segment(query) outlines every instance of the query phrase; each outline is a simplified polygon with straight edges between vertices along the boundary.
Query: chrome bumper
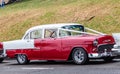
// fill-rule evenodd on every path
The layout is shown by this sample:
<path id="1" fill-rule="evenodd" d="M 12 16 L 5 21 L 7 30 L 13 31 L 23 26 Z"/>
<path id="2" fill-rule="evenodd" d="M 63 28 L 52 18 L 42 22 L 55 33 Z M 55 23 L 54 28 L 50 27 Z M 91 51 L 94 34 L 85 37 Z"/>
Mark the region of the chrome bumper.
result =
<path id="1" fill-rule="evenodd" d="M 89 53 L 88 56 L 90 58 L 100 58 L 109 57 L 113 57 L 117 56 L 116 52 L 105 52 L 103 53 Z"/>
<path id="2" fill-rule="evenodd" d="M 111 50 L 117 54 L 117 56 L 120 56 L 120 48 L 114 48 Z"/>

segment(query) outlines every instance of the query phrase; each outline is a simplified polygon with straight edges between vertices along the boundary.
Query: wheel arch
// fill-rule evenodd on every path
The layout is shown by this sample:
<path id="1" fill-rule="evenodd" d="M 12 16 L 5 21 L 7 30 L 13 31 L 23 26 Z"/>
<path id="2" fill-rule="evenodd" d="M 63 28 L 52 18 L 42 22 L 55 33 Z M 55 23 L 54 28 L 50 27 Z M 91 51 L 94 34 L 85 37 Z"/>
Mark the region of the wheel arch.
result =
<path id="1" fill-rule="evenodd" d="M 19 56 L 17 56 L 18 55 L 20 55 L 18 54 L 16 54 L 16 55 L 16 59 L 19 65 L 20 63 L 21 65 L 26 64 L 30 62 L 30 59 L 29 61 L 27 55 L 23 53 L 24 54 L 20 54 L 21 55 Z M 22 58 L 20 57 L 22 56 Z M 22 61 L 20 60 L 22 59 Z M 24 58 L 24 56 L 25 56 L 25 57 Z M 24 60 L 23 61 L 23 59 L 24 59 Z"/>
<path id="2" fill-rule="evenodd" d="M 18 54 L 24 54 L 28 59 L 28 55 L 25 53 L 16 53 L 14 58 L 16 58 Z"/>
<path id="3" fill-rule="evenodd" d="M 73 47 L 69 55 L 67 60 L 72 60 L 72 52 L 77 48 L 82 48 L 86 53 L 88 57 L 88 53 L 85 48 L 84 48 L 80 46 L 75 46 L 77 47 Z"/>

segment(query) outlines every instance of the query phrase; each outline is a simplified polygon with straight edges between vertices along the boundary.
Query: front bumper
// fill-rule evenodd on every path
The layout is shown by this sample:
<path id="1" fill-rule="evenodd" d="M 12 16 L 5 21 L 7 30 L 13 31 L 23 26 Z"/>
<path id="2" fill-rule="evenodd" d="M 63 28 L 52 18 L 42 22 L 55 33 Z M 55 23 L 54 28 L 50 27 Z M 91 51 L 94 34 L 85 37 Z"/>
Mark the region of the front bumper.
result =
<path id="1" fill-rule="evenodd" d="M 111 50 L 117 54 L 117 56 L 120 56 L 120 48 L 114 48 Z"/>
<path id="2" fill-rule="evenodd" d="M 112 49 L 114 45 L 115 44 L 102 44 L 104 45 L 99 45 L 97 48 L 97 52 L 95 53 L 89 53 L 88 56 L 90 58 L 100 58 L 109 57 L 113 57 L 117 56 L 116 51 L 112 51 Z"/>
<path id="3" fill-rule="evenodd" d="M 109 57 L 113 57 L 117 56 L 116 52 L 106 52 L 102 53 L 92 53 L 88 54 L 88 57 L 91 58 L 100 58 Z"/>

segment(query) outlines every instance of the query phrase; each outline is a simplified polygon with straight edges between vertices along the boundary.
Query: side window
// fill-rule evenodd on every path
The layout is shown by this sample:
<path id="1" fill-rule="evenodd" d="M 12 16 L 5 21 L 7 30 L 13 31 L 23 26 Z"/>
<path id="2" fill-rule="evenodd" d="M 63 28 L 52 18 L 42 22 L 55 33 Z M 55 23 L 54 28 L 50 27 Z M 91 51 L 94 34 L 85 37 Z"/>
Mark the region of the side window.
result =
<path id="1" fill-rule="evenodd" d="M 30 37 L 31 39 L 35 39 L 42 38 L 42 30 L 35 30 L 30 33 Z"/>
<path id="2" fill-rule="evenodd" d="M 23 38 L 25 39 L 29 39 L 29 33 Z"/>
<path id="3" fill-rule="evenodd" d="M 45 29 L 45 38 L 56 38 L 57 36 L 57 29 Z"/>
<path id="4" fill-rule="evenodd" d="M 60 34 L 59 32 L 60 37 L 69 36 L 71 35 L 70 32 L 62 30 L 60 30 Z"/>
<path id="5" fill-rule="evenodd" d="M 59 35 L 60 37 L 71 36 L 75 36 L 83 34 L 84 33 L 78 32 L 80 31 L 70 30 L 60 30 Z"/>

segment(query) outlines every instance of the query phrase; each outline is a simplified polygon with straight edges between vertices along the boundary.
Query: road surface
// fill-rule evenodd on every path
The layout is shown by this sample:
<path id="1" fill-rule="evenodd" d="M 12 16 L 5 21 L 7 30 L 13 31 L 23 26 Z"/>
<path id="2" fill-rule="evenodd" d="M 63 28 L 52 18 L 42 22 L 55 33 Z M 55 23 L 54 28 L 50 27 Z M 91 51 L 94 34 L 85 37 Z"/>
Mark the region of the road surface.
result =
<path id="1" fill-rule="evenodd" d="M 24 65 L 18 65 L 16 60 L 6 60 L 2 63 L 0 63 L 0 74 L 120 74 L 120 59 L 116 59 L 112 62 L 107 63 L 102 60 L 91 60 L 88 64 L 84 65 L 76 65 L 70 62 L 54 62 L 38 61 L 31 61 L 30 64 Z"/>

